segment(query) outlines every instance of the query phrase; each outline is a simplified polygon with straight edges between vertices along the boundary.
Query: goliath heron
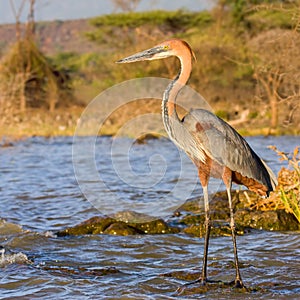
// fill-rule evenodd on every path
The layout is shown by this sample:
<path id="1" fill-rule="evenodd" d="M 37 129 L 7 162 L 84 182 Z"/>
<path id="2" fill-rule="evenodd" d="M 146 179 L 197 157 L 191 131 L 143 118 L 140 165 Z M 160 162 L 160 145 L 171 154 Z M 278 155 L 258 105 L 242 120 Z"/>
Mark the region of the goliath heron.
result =
<path id="1" fill-rule="evenodd" d="M 217 178 L 222 179 L 226 187 L 229 205 L 230 215 L 230 225 L 233 243 L 235 267 L 236 273 L 234 283 L 235 287 L 244 287 L 239 268 L 235 231 L 235 227 L 231 195 L 231 190 L 232 182 L 245 186 L 250 190 L 264 196 L 268 196 L 270 191 L 273 191 L 277 183 L 275 176 L 269 167 L 258 156 L 251 148 L 242 136 L 237 133 L 230 125 L 209 111 L 204 109 L 192 110 L 180 120 L 176 110 L 176 98 L 180 90 L 187 82 L 190 76 L 192 68 L 192 61 L 195 56 L 191 48 L 186 42 L 179 39 L 171 39 L 160 44 L 150 49 L 138 53 L 117 61 L 117 63 L 130 63 L 139 61 L 160 59 L 172 56 L 179 58 L 181 66 L 180 71 L 176 78 L 169 84 L 163 95 L 162 106 L 162 117 L 165 128 L 170 138 L 179 148 L 183 149 L 197 167 L 200 181 L 203 188 L 205 217 L 205 239 L 202 271 L 201 276 L 197 281 L 204 283 L 208 282 L 207 275 L 207 257 L 211 225 L 209 211 L 208 183 L 210 176 Z"/>

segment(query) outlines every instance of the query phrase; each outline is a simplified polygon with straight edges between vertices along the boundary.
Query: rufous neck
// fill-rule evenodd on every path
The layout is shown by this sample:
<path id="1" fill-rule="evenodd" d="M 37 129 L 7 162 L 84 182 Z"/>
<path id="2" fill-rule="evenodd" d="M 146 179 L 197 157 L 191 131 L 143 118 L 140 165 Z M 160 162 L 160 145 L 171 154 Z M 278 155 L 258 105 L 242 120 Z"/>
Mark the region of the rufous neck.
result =
<path id="1" fill-rule="evenodd" d="M 180 71 L 176 77 L 168 86 L 164 93 L 162 106 L 162 110 L 164 119 L 166 118 L 173 117 L 173 116 L 177 119 L 179 119 L 176 109 L 176 99 L 179 92 L 184 87 L 188 80 L 190 76 L 192 68 L 192 56 L 189 50 L 183 55 L 178 55 L 180 62 Z"/>

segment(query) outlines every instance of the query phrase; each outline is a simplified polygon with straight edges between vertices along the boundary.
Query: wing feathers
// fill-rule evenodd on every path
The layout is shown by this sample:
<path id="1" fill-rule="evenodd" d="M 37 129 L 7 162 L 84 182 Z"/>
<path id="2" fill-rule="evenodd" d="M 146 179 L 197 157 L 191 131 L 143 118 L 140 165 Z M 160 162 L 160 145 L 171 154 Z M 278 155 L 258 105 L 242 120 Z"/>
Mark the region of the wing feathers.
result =
<path id="1" fill-rule="evenodd" d="M 277 182 L 276 177 L 268 166 L 258 156 L 251 148 L 242 136 L 239 135 L 230 125 L 207 110 L 197 109 L 199 110 L 193 110 L 184 118 L 183 123 L 184 127 L 190 132 L 197 141 L 197 144 L 201 145 L 201 151 L 205 151 L 208 156 L 220 164 L 228 167 L 233 171 L 238 172 L 242 175 L 256 180 L 267 187 L 270 191 L 274 189 Z"/>

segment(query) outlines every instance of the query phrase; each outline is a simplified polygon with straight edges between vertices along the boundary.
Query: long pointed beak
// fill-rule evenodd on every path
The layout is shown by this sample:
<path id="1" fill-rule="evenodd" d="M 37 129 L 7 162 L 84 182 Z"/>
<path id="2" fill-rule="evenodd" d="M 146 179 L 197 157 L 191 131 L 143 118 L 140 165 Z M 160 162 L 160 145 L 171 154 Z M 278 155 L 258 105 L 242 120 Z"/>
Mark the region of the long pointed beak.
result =
<path id="1" fill-rule="evenodd" d="M 146 60 L 150 60 L 155 58 L 155 55 L 160 53 L 164 51 L 164 48 L 160 46 L 156 46 L 156 47 L 151 48 L 138 53 L 132 55 L 117 61 L 116 63 L 129 63 Z"/>

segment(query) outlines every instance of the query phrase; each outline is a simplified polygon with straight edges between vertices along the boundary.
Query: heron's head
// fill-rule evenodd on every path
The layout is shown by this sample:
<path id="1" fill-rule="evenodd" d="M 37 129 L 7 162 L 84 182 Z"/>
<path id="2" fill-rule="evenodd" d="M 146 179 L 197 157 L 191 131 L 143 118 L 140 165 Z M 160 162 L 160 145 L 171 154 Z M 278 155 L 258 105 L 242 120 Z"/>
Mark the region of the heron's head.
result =
<path id="1" fill-rule="evenodd" d="M 128 63 L 147 60 L 151 60 L 160 59 L 172 56 L 176 56 L 180 57 L 187 53 L 195 58 L 195 56 L 189 45 L 186 42 L 179 39 L 173 39 L 164 42 L 155 46 L 155 47 L 142 51 L 122 59 L 116 62 L 117 63 Z"/>

